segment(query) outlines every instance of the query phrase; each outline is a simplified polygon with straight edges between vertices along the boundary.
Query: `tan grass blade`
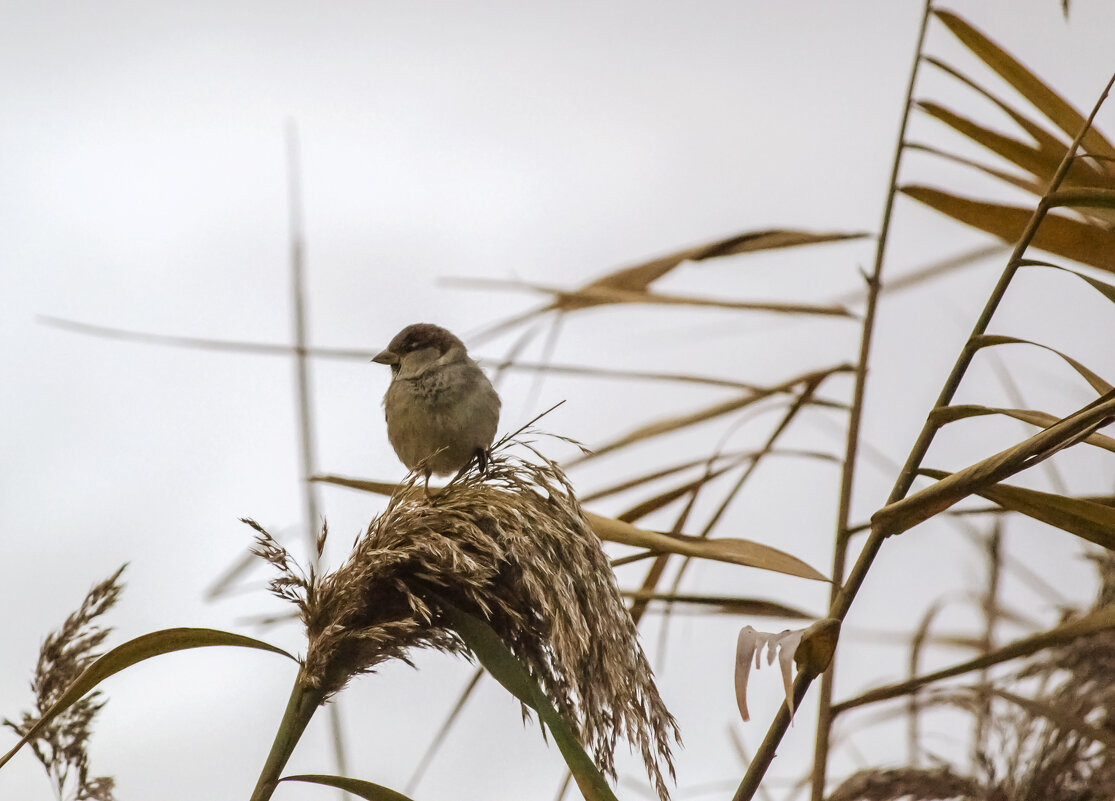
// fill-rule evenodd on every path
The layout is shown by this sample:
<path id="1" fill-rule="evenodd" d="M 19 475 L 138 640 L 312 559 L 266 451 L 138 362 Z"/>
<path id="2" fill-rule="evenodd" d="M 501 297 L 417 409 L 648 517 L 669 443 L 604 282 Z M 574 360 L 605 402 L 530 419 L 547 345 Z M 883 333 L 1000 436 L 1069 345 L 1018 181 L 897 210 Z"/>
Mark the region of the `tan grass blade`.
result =
<path id="1" fill-rule="evenodd" d="M 770 396 L 790 392 L 796 385 L 814 382 L 839 372 L 853 372 L 851 365 L 844 364 L 817 371 L 813 371 L 790 379 L 782 383 L 742 397 L 719 403 L 691 413 L 669 417 L 639 428 L 615 440 L 593 449 L 592 453 L 577 458 L 566 464 L 571 467 L 582 462 L 642 441 L 707 421 L 739 410 Z"/>
<path id="2" fill-rule="evenodd" d="M 924 101 L 917 104 L 922 111 L 1027 172 L 1035 176 L 1043 177 L 1047 182 L 1062 161 L 1067 148 L 1063 146 L 1060 153 L 1047 153 L 1022 141 L 1005 135 L 977 123 L 934 102 Z"/>
<path id="3" fill-rule="evenodd" d="M 339 789 L 370 801 L 412 801 L 407 795 L 383 786 L 370 782 L 343 776 L 339 776 L 315 774 L 302 774 L 282 777 L 279 782 L 305 782 Z"/>
<path id="4" fill-rule="evenodd" d="M 1092 388 L 1101 394 L 1107 393 L 1115 389 L 1112 385 L 1078 361 L 1060 351 L 1048 346 L 1028 340 L 1002 335 L 990 335 L 986 334 L 972 339 L 972 346 L 979 348 L 995 346 L 1006 344 L 1025 344 L 1045 349 L 1060 357 L 1082 376 Z"/>
<path id="5" fill-rule="evenodd" d="M 689 604 L 713 613 L 735 615 L 743 615 L 784 619 L 815 620 L 817 616 L 783 604 L 761 599 L 667 593 L 661 593 L 645 590 L 625 590 L 620 593 L 627 598 L 638 601 L 655 601 L 672 604 Z"/>
<path id="6" fill-rule="evenodd" d="M 931 187 L 914 185 L 903 187 L 900 192 L 958 221 L 989 233 L 1006 242 L 1017 242 L 1033 214 L 1032 209 L 979 201 L 954 195 Z M 1045 217 L 1032 242 L 1032 246 L 1109 272 L 1115 272 L 1115 232 L 1100 226 L 1061 216 L 1049 214 Z"/>
<path id="7" fill-rule="evenodd" d="M 747 462 L 754 462 L 766 456 L 775 455 L 792 455 L 832 462 L 840 462 L 837 458 L 830 454 L 816 452 L 772 449 L 741 454 L 727 465 L 711 470 L 706 470 L 701 476 L 661 492 L 641 502 L 617 515 L 617 519 L 633 523 L 702 487 L 714 479 Z M 706 463 L 706 459 L 698 463 Z"/>
<path id="8" fill-rule="evenodd" d="M 932 146 L 915 143 L 911 143 L 906 146 L 908 150 L 922 152 L 978 170 L 1005 183 L 1036 195 L 1041 195 L 1044 188 L 1038 181 L 994 168 L 974 160 Z"/>
<path id="9" fill-rule="evenodd" d="M 1075 136 L 1086 124 L 1085 117 L 1023 65 L 984 34 L 954 13 L 937 9 L 934 13 L 958 38 L 963 44 L 1011 85 L 1041 112 L 1070 137 Z M 1087 152 L 1115 158 L 1115 148 L 1095 128 L 1090 128 L 1083 137 L 1082 146 Z"/>
<path id="10" fill-rule="evenodd" d="M 553 296 L 554 300 L 550 308 L 564 313 L 606 304 L 630 304 L 675 305 L 794 314 L 851 317 L 855 316 L 848 310 L 841 306 L 767 302 L 734 301 L 711 297 L 702 297 L 660 293 L 642 289 L 629 289 L 598 285 L 591 285 L 575 290 L 570 290 L 524 281 L 504 279 L 465 279 L 452 282 L 479 287 L 519 289 Z"/>
<path id="11" fill-rule="evenodd" d="M 520 361 L 516 360 L 480 358 L 476 360 L 483 366 L 498 370 L 517 370 L 531 372 L 543 372 L 556 375 L 570 375 L 580 377 L 611 379 L 663 381 L 685 383 L 691 383 L 750 391 L 758 389 L 755 385 L 731 379 L 691 374 L 650 371 L 641 371 L 613 368 Z"/>
<path id="12" fill-rule="evenodd" d="M 1017 512 L 1073 534 L 1110 550 L 1115 550 L 1115 509 L 1110 506 L 1085 500 L 1000 483 L 981 490 L 978 494 L 1013 512 Z M 948 474 L 940 471 L 922 471 L 936 478 L 945 478 Z"/>
<path id="13" fill-rule="evenodd" d="M 707 469 L 727 460 L 736 460 L 748 456 L 743 451 L 721 453 L 712 458 L 704 457 L 692 459 L 612 484 L 607 487 L 583 495 L 580 499 L 583 503 L 587 503 L 616 495 L 693 468 L 701 466 Z"/>
<path id="14" fill-rule="evenodd" d="M 851 233 L 840 232 L 816 233 L 798 230 L 771 229 L 744 233 L 708 244 L 685 249 L 647 262 L 617 270 L 589 283 L 585 288 L 603 288 L 637 290 L 646 289 L 651 283 L 685 262 L 693 262 L 745 253 L 862 238 L 869 234 L 859 232 Z"/>
<path id="15" fill-rule="evenodd" d="M 694 459 L 619 482 L 581 497 L 581 502 L 586 503 L 615 495 L 698 466 L 713 467 L 729 459 L 733 466 L 765 455 L 778 456 L 789 456 L 826 461 L 837 461 L 837 457 L 829 453 L 818 451 L 788 448 L 784 449 L 773 448 L 768 450 L 734 451 L 720 453 L 711 458 L 705 457 Z"/>
<path id="16" fill-rule="evenodd" d="M 396 483 L 357 479 L 327 474 L 310 477 L 312 481 L 331 484 L 390 497 L 401 485 Z"/>
<path id="17" fill-rule="evenodd" d="M 707 471 L 700 476 L 677 486 L 668 489 L 640 502 L 634 506 L 617 515 L 617 519 L 630 523 L 634 523 L 650 514 L 691 493 L 727 472 L 736 466 L 735 463 L 713 470 Z"/>
<path id="18" fill-rule="evenodd" d="M 1099 187 L 1079 187 L 1058 190 L 1048 195 L 1048 202 L 1050 206 L 1057 207 L 1108 209 L 1115 209 L 1115 188 Z"/>
<path id="19" fill-rule="evenodd" d="M 1067 148 L 1066 142 L 1051 133 L 1043 126 L 1017 110 L 976 82 L 953 67 L 937 59 L 930 57 L 926 61 L 963 83 L 987 99 L 1010 118 L 1033 139 L 1041 153 L 1063 158 Z M 1103 180 L 1105 173 L 1095 166 L 1083 161 L 1078 161 L 1070 166 L 1065 178 L 1066 182 L 1093 183 Z M 1052 173 L 1044 176 L 1046 186 Z"/>
<path id="20" fill-rule="evenodd" d="M 827 577 L 801 560 L 775 548 L 744 539 L 728 538 L 709 539 L 645 530 L 616 519 L 586 512 L 586 518 L 594 532 L 603 540 L 644 548 L 663 553 L 673 553 L 758 568 L 814 580 L 828 581 Z"/>
<path id="21" fill-rule="evenodd" d="M 645 292 L 652 283 L 681 264 L 750 252 L 862 238 L 868 234 L 856 232 L 813 233 L 804 231 L 773 229 L 745 233 L 704 245 L 690 248 L 606 274 L 581 288 L 581 292 L 612 289 Z M 550 303 L 497 322 L 468 337 L 472 341 L 485 340 L 554 310 L 570 310 L 608 302 L 632 302 L 603 299 L 582 299 L 576 303 L 561 296 L 576 294 L 554 289 L 555 300 Z M 446 279 L 446 283 L 470 286 L 491 286 L 493 282 L 466 279 Z M 520 287 L 529 286 L 515 282 L 494 282 L 499 285 Z"/>
<path id="22" fill-rule="evenodd" d="M 248 647 L 280 654 L 294 661 L 295 657 L 280 648 L 252 638 L 223 631 L 201 628 L 173 628 L 142 635 L 112 649 L 91 663 L 43 716 L 0 761 L 1 768 L 28 742 L 52 720 L 109 677 L 145 660 L 168 653 L 200 647 L 219 646 L 233 646 Z"/>
<path id="23" fill-rule="evenodd" d="M 1062 267 L 1058 265 L 1042 261 L 1028 259 L 1024 259 L 1019 262 L 1020 266 L 1036 266 L 1054 269 L 1067 273 L 1076 277 L 1088 284 L 1099 292 L 1112 302 L 1115 303 L 1115 286 L 1104 282 L 1079 272 Z"/>
<path id="24" fill-rule="evenodd" d="M 887 537 L 907 530 L 971 495 L 980 493 L 989 487 L 1048 458 L 1060 450 L 1076 443 L 1110 422 L 1115 412 L 1115 393 L 1110 393 L 1017 445 L 952 474 L 929 487 L 879 510 L 872 516 L 872 528 Z"/>
<path id="25" fill-rule="evenodd" d="M 1051 414 L 1034 410 L 987 407 L 976 405 L 957 405 L 946 407 L 938 407 L 931 412 L 931 419 L 939 426 L 960 420 L 985 415 L 1003 415 L 1042 428 L 1048 428 L 1062 419 Z M 1095 433 L 1080 441 L 1115 453 L 1115 438 Z"/>

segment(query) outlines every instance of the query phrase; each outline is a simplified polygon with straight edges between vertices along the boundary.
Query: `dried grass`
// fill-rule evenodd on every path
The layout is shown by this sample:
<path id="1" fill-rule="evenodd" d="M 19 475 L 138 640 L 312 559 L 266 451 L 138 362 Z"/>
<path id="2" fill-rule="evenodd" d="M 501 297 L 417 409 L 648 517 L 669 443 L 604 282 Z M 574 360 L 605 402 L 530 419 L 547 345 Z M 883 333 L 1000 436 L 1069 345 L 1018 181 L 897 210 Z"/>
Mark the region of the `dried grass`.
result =
<path id="1" fill-rule="evenodd" d="M 948 766 L 930 769 L 905 768 L 860 771 L 849 778 L 829 797 L 829 801 L 894 801 L 905 798 L 920 801 L 934 801 L 959 798 L 979 799 L 984 797 L 980 785 L 972 779 L 956 775 Z"/>
<path id="2" fill-rule="evenodd" d="M 1105 630 L 1038 654 L 1003 682 L 1012 687 L 1012 693 L 1026 698 L 1026 704 L 1010 702 L 1008 692 L 991 707 L 989 745 L 977 755 L 977 777 L 961 777 L 946 767 L 925 771 L 909 768 L 863 770 L 844 781 L 829 797 L 829 801 L 887 801 L 900 798 L 923 799 L 965 798 L 1000 801 L 1108 801 L 1115 796 L 1115 761 L 1096 733 L 1115 732 L 1115 632 Z M 1115 554 L 1104 551 L 1093 556 L 1100 575 L 1100 590 L 1091 611 L 1115 604 Z M 987 698 L 980 686 L 969 692 L 944 694 L 940 700 L 957 705 L 975 714 Z"/>
<path id="3" fill-rule="evenodd" d="M 2 724 L 24 737 L 90 664 L 100 656 L 99 649 L 112 630 L 98 625 L 96 620 L 116 603 L 123 588 L 120 578 L 126 566 L 122 566 L 112 576 L 91 588 L 77 611 L 69 615 L 61 627 L 47 636 L 42 644 L 31 685 L 35 698 L 34 713 L 24 712 L 19 722 L 4 719 Z M 74 801 L 113 801 L 114 779 L 110 777 L 90 777 L 88 747 L 93 719 L 106 702 L 100 692 L 93 692 L 76 702 L 42 729 L 28 744 L 43 765 L 55 787 L 58 798 Z"/>
<path id="4" fill-rule="evenodd" d="M 393 658 L 408 661 L 409 650 L 423 646 L 467 656 L 466 648 L 439 609 L 439 598 L 487 621 L 549 696 L 605 773 L 615 779 L 614 748 L 620 736 L 638 748 L 662 801 L 669 798 L 662 767 L 672 776 L 671 741 L 678 742 L 677 724 L 662 702 L 630 616 L 623 603 L 608 562 L 560 468 L 531 449 L 539 461 L 529 461 L 509 453 L 506 441 L 495 448 L 483 477 L 471 469 L 428 498 L 413 473 L 359 539 L 342 567 L 328 574 L 303 573 L 284 550 L 260 526 L 257 552 L 280 570 L 271 590 L 297 606 L 309 636 L 304 668 L 308 681 L 332 695 L 353 678 Z"/>

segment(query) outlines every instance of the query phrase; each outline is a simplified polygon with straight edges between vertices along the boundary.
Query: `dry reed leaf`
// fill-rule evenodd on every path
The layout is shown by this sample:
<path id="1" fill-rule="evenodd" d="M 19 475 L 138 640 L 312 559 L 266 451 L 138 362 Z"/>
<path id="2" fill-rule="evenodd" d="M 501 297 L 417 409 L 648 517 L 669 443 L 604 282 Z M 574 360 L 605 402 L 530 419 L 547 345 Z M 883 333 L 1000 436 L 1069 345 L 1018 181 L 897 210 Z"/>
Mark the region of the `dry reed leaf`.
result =
<path id="1" fill-rule="evenodd" d="M 1048 196 L 1048 202 L 1050 206 L 1056 206 L 1076 208 L 1115 209 L 1115 189 L 1104 187 L 1084 187 L 1080 188 L 1059 189 Z"/>
<path id="2" fill-rule="evenodd" d="M 1115 414 L 1115 392 L 1106 394 L 1096 401 L 1017 445 L 952 474 L 929 487 L 881 509 L 872 516 L 872 528 L 888 536 L 900 533 L 926 520 L 956 503 L 1048 458 L 1057 452 L 1078 442 L 1109 422 Z"/>
<path id="3" fill-rule="evenodd" d="M 1008 243 L 1013 243 L 1018 240 L 1033 214 L 1032 209 L 980 201 L 962 197 L 930 187 L 913 185 L 900 188 L 902 193 L 950 217 L 991 234 Z M 1115 232 L 1103 227 L 1062 216 L 1050 214 L 1045 217 L 1032 242 L 1032 246 L 1109 272 L 1115 272 Z"/>
<path id="4" fill-rule="evenodd" d="M 984 34 L 954 13 L 938 9 L 933 12 L 958 38 L 966 47 L 1002 77 L 1041 112 L 1070 137 L 1074 137 L 1084 128 L 1086 121 L 1085 117 L 1023 65 Z M 1115 158 L 1115 149 L 1099 131 L 1091 127 L 1081 143 L 1086 152 Z"/>
<path id="5" fill-rule="evenodd" d="M 862 238 L 867 233 L 815 233 L 797 230 L 771 229 L 744 233 L 708 244 L 685 249 L 647 262 L 617 270 L 589 283 L 585 288 L 603 288 L 637 290 L 643 289 L 681 264 L 745 253 Z"/>
<path id="6" fill-rule="evenodd" d="M 1031 266 L 1057 270 L 1073 275 L 1086 283 L 1110 301 L 1115 303 L 1115 286 L 1091 277 L 1082 273 L 1047 262 L 1030 259 L 1023 259 L 1018 262 L 1020 267 L 1027 267 Z"/>
<path id="7" fill-rule="evenodd" d="M 745 458 L 745 453 L 738 451 L 720 453 L 711 458 L 704 456 L 679 463 L 628 479 L 598 490 L 585 494 L 581 499 L 583 504 L 618 494 L 699 466 L 709 468 L 714 467 L 724 460 Z"/>
<path id="8" fill-rule="evenodd" d="M 732 538 L 720 538 L 708 539 L 641 529 L 625 522 L 585 511 L 585 516 L 594 532 L 603 540 L 639 547 L 662 553 L 671 553 L 726 562 L 778 572 L 798 577 L 821 581 L 829 581 L 827 577 L 798 558 L 772 547 L 748 540 Z"/>
<path id="9" fill-rule="evenodd" d="M 694 605 L 705 611 L 721 614 L 769 617 L 784 619 L 814 620 L 817 616 L 777 602 L 762 599 L 738 598 L 657 592 L 648 590 L 627 590 L 620 593 L 626 598 L 638 601 L 655 601 L 671 604 Z"/>
<path id="10" fill-rule="evenodd" d="M 1025 344 L 1041 348 L 1049 351 L 1060 357 L 1082 376 L 1097 393 L 1103 394 L 1112 391 L 1115 387 L 1078 361 L 1060 351 L 1045 345 L 1031 341 L 1010 336 L 985 334 L 970 340 L 973 348 L 979 348 L 1009 344 Z"/>
<path id="11" fill-rule="evenodd" d="M 926 61 L 964 84 L 991 102 L 1002 112 L 1011 118 L 1033 141 L 1041 153 L 1062 158 L 1067 150 L 1066 141 L 1049 132 L 1044 126 L 1022 113 L 982 86 L 952 66 L 936 58 L 928 57 Z M 1103 171 L 1085 161 L 1071 164 L 1065 179 L 1070 182 L 1093 183 L 1087 177 L 1094 179 L 1104 175 Z M 1043 189 L 1052 173 L 1045 177 Z"/>
<path id="12" fill-rule="evenodd" d="M 998 504 L 1004 508 L 1027 516 L 1073 534 L 1110 550 L 1115 550 L 1115 509 L 1110 506 L 1070 497 L 999 483 L 979 491 L 979 495 Z M 924 471 L 932 476 L 943 478 L 949 474 L 939 471 Z"/>
<path id="13" fill-rule="evenodd" d="M 310 480 L 340 486 L 390 497 L 397 490 L 405 485 L 395 483 L 358 479 L 335 475 L 323 474 L 311 476 Z"/>
<path id="14" fill-rule="evenodd" d="M 476 287 L 521 289 L 553 296 L 554 300 L 548 307 L 531 312 L 532 316 L 550 311 L 556 311 L 563 314 L 592 307 L 611 304 L 677 305 L 718 308 L 731 310 L 762 311 L 777 313 L 848 317 L 855 317 L 850 311 L 841 306 L 830 304 L 810 304 L 729 300 L 719 298 L 660 293 L 645 289 L 629 289 L 599 285 L 592 285 L 572 290 L 518 280 L 496 279 L 466 279 L 452 282 Z M 521 318 L 515 318 L 516 322 L 521 322 Z"/>
<path id="15" fill-rule="evenodd" d="M 861 238 L 868 235 L 860 232 L 813 233 L 805 231 L 773 229 L 761 231 L 748 232 L 684 250 L 611 272 L 573 291 L 551 289 L 543 290 L 556 297 L 552 302 L 498 322 L 478 333 L 473 339 L 489 338 L 547 313 L 557 311 L 570 311 L 612 302 L 648 302 L 645 295 L 651 284 L 681 264 L 758 251 L 841 241 Z M 494 284 L 530 289 L 530 285 L 517 282 L 450 279 L 451 283 L 478 286 L 490 286 Z M 608 291 L 634 293 L 641 298 L 636 301 L 620 299 L 619 295 L 607 296 L 600 294 Z M 787 311 L 787 309 L 766 309 L 772 311 Z"/>
<path id="16" fill-rule="evenodd" d="M 764 455 L 790 456 L 834 462 L 838 462 L 839 458 L 830 453 L 810 450 L 789 448 L 772 448 L 766 449 L 743 451 L 729 451 L 718 453 L 711 457 L 702 457 L 690 460 L 635 477 L 587 494 L 582 497 L 582 502 L 587 503 L 624 492 L 698 466 L 714 469 L 724 461 L 729 459 L 734 467 Z"/>
<path id="17" fill-rule="evenodd" d="M 670 488 L 640 502 L 634 506 L 617 515 L 617 519 L 630 523 L 634 523 L 646 516 L 668 505 L 679 498 L 689 495 L 730 470 L 737 465 L 728 465 L 705 473 L 698 477 L 678 486 Z"/>
<path id="18" fill-rule="evenodd" d="M 791 392 L 798 385 L 815 384 L 834 374 L 851 372 L 855 369 L 846 363 L 836 366 L 803 374 L 771 387 L 741 397 L 718 403 L 690 413 L 665 418 L 639 428 L 605 444 L 594 448 L 592 452 L 565 463 L 570 467 L 638 442 L 685 428 L 737 411 L 768 397 Z"/>
<path id="19" fill-rule="evenodd" d="M 973 417 L 991 415 L 1003 415 L 1042 428 L 1047 428 L 1059 422 L 1061 418 L 1051 414 L 1034 410 L 988 407 L 976 405 L 956 405 L 936 408 L 930 413 L 930 419 L 938 426 Z M 1115 452 L 1115 438 L 1096 433 L 1084 438 L 1082 442 L 1110 451 Z"/>
<path id="20" fill-rule="evenodd" d="M 959 155 L 933 146 L 917 143 L 912 143 L 906 146 L 907 150 L 923 152 L 964 166 L 970 167 L 1010 185 L 1036 195 L 1040 196 L 1044 190 L 1043 186 L 1036 180 L 1013 174 L 987 165 L 973 159 L 963 157 Z"/>
<path id="21" fill-rule="evenodd" d="M 518 370 L 560 375 L 571 375 L 585 377 L 609 379 L 661 381 L 696 384 L 748 391 L 754 391 L 758 388 L 752 384 L 731 379 L 700 375 L 598 367 L 582 365 L 569 365 L 546 362 L 524 362 L 509 357 L 500 359 L 494 358 L 480 358 L 476 360 L 483 366 L 495 370 Z"/>
<path id="22" fill-rule="evenodd" d="M 302 774 L 280 777 L 279 782 L 299 782 L 310 783 L 342 790 L 369 801 L 412 801 L 409 797 L 397 791 L 374 783 L 342 776 L 315 774 Z"/>
<path id="23" fill-rule="evenodd" d="M 1044 177 L 1053 175 L 1063 159 L 1066 146 L 1062 146 L 1060 153 L 1046 151 L 983 126 L 934 102 L 922 101 L 917 104 L 922 111 L 1013 164 L 1036 176 Z"/>

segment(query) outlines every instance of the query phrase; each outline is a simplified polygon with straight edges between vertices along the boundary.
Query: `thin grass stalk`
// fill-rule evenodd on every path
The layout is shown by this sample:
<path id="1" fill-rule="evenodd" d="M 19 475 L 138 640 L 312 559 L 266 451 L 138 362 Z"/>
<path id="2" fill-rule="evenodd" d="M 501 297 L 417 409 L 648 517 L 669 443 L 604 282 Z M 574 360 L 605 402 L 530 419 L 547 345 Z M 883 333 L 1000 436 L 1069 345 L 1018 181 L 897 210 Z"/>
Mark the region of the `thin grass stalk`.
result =
<path id="1" fill-rule="evenodd" d="M 868 367 L 881 280 L 894 205 L 898 189 L 898 180 L 910 114 L 914 103 L 914 94 L 933 0 L 925 1 L 900 124 L 886 199 L 871 274 L 865 276 L 867 293 L 862 328 L 859 357 L 856 368 L 852 404 L 849 416 L 845 456 L 842 471 L 831 576 L 830 606 L 834 605 L 842 587 L 846 566 L 852 498 Z M 831 710 L 836 662 L 835 653 L 832 662 L 821 678 L 818 706 L 818 719 L 814 752 L 811 801 L 823 801 L 833 717 Z"/>
<path id="2" fill-rule="evenodd" d="M 1000 580 L 1002 571 L 1002 525 L 998 521 L 987 540 L 988 575 L 986 592 L 983 599 L 984 625 L 981 646 L 981 655 L 987 656 L 994 648 L 994 631 L 998 616 L 998 600 Z M 991 717 L 990 668 L 984 668 L 979 674 L 977 688 L 977 706 L 974 723 L 973 746 L 971 755 L 972 775 L 975 775 L 980 763 L 980 756 L 984 753 Z"/>
<path id="3" fill-rule="evenodd" d="M 922 618 L 911 639 L 908 666 L 908 676 L 911 680 L 919 675 L 919 665 L 923 648 L 929 638 L 933 621 L 944 605 L 944 601 L 938 601 L 932 605 Z M 910 768 L 921 768 L 920 722 L 919 717 L 921 705 L 916 693 L 912 693 L 907 700 L 907 763 Z"/>
<path id="4" fill-rule="evenodd" d="M 309 479 L 317 472 L 314 465 L 316 454 L 306 332 L 307 308 L 305 285 L 305 242 L 302 199 L 300 147 L 296 122 L 288 119 L 286 129 L 288 196 L 288 216 L 291 277 L 291 300 L 295 349 L 296 386 L 299 426 L 299 442 L 302 467 L 303 500 L 307 535 L 309 539 L 308 558 L 311 565 L 316 566 L 318 560 L 317 535 L 319 502 L 316 483 Z M 330 733 L 338 775 L 347 775 L 347 763 L 343 739 L 343 727 L 338 704 L 331 704 L 329 710 Z M 339 798 L 345 799 L 348 795 L 342 791 Z"/>
<path id="5" fill-rule="evenodd" d="M 1060 185 L 1084 136 L 1115 81 L 1114 74 L 1105 87 L 1081 131 L 1077 135 L 1051 180 L 1014 249 L 1010 259 L 976 323 L 972 334 L 953 367 L 934 407 L 949 405 L 977 349 L 970 346 L 971 339 L 985 333 L 1015 274 L 1025 251 L 1050 207 L 1049 197 Z M 770 764 L 789 724 L 789 714 L 784 704 L 770 727 L 735 796 L 733 801 L 750 801 Z M 844 585 L 836 594 L 828 617 L 841 621 L 845 618 L 886 536 L 880 529 L 873 529 Z M 887 501 L 888 505 L 904 498 L 913 484 L 918 469 L 931 444 L 937 429 L 928 417 Z M 803 671 L 794 682 L 795 707 L 800 703 L 814 677 Z M 832 714 L 836 713 L 839 705 L 833 705 Z"/>
<path id="6" fill-rule="evenodd" d="M 453 708 L 442 724 L 424 753 L 406 785 L 403 793 L 408 796 L 412 794 L 428 769 L 433 760 L 446 740 L 451 729 L 456 722 L 472 694 L 487 671 L 482 667 L 475 670 L 471 678 L 459 696 Z"/>
<path id="7" fill-rule="evenodd" d="M 314 565 L 317 561 L 317 539 L 318 501 L 316 485 L 309 480 L 316 472 L 314 467 L 315 447 L 306 335 L 305 248 L 301 193 L 300 156 L 297 126 L 291 119 L 286 126 L 289 245 L 291 276 L 291 301 L 295 347 L 296 394 L 298 407 L 300 456 L 303 470 L 304 503 L 309 541 L 309 558 Z"/>
<path id="8" fill-rule="evenodd" d="M 708 539 L 730 505 L 742 490 L 747 481 L 756 470 L 764 456 L 772 452 L 777 441 L 797 415 L 812 399 L 818 387 L 827 375 L 812 376 L 806 381 L 800 393 L 795 399 L 761 448 L 755 454 L 755 458 L 751 460 L 729 492 L 724 496 L 716 510 L 698 536 Z M 691 557 L 685 557 L 671 585 L 670 594 L 677 594 L 684 574 L 691 562 Z M 665 615 L 669 616 L 671 607 L 668 606 Z M 667 622 L 663 620 L 663 632 Z"/>
<path id="9" fill-rule="evenodd" d="M 654 561 L 648 571 L 640 588 L 641 592 L 653 592 L 657 590 L 658 583 L 663 575 L 670 557 L 669 553 L 662 553 L 655 557 Z M 677 534 L 682 532 L 694 507 L 700 492 L 708 484 L 700 483 L 693 487 L 684 506 L 678 515 L 671 529 L 671 533 Z M 630 613 L 637 628 L 649 605 L 648 601 L 636 599 L 631 604 Z M 706 475 L 711 471 L 714 461 L 710 461 L 706 467 Z"/>

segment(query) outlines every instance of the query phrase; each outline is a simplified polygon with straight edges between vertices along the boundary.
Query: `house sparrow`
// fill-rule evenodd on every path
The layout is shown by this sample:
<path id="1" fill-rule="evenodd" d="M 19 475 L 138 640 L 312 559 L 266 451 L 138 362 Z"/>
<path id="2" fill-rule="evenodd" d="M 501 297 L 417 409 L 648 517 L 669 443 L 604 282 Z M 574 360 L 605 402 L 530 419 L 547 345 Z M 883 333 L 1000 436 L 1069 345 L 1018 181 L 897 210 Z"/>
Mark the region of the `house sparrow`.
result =
<path id="1" fill-rule="evenodd" d="M 462 341 L 446 329 L 427 323 L 409 325 L 393 338 L 387 348 L 373 358 L 374 362 L 390 365 L 393 377 L 383 400 L 389 441 L 402 463 L 410 470 L 421 468 L 425 473 L 427 492 L 430 473 L 447 474 L 464 469 L 475 458 L 482 472 L 486 468 L 488 450 L 496 433 L 501 402 L 489 380 L 467 353 Z"/>

